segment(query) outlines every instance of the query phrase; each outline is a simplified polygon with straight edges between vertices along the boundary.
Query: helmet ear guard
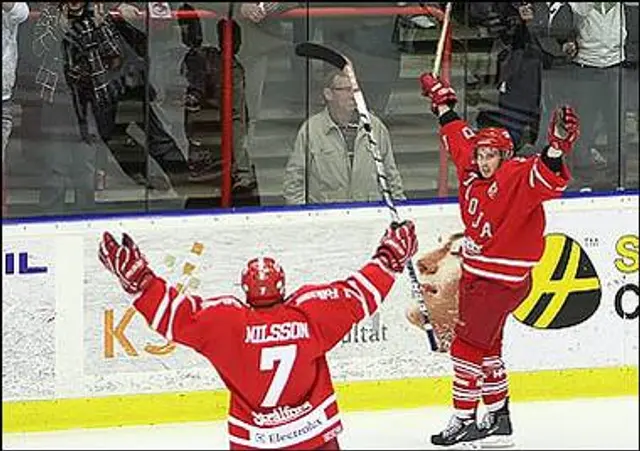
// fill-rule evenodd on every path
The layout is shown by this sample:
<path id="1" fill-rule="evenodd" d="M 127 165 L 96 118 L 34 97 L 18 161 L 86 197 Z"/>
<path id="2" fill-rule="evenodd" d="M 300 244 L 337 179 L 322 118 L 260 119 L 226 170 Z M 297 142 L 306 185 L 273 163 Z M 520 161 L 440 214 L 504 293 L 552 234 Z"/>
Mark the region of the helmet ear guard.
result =
<path id="1" fill-rule="evenodd" d="M 241 275 L 241 286 L 246 296 L 246 300 L 248 304 L 254 307 L 267 307 L 283 301 L 285 292 L 285 275 L 283 270 L 277 262 L 272 257 L 260 257 L 250 260 Z"/>

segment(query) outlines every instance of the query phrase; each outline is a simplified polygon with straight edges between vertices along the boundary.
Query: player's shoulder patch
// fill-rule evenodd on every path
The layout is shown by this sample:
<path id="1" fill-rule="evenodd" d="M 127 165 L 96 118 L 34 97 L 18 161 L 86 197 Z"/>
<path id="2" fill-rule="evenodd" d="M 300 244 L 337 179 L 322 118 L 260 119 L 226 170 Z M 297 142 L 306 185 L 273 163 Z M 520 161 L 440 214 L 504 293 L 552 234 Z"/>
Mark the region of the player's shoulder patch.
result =
<path id="1" fill-rule="evenodd" d="M 309 301 L 315 300 L 324 301 L 336 299 L 340 298 L 339 288 L 324 284 L 320 284 L 318 285 L 305 285 L 300 288 L 290 296 L 289 296 L 285 302 L 291 305 L 299 306 Z"/>

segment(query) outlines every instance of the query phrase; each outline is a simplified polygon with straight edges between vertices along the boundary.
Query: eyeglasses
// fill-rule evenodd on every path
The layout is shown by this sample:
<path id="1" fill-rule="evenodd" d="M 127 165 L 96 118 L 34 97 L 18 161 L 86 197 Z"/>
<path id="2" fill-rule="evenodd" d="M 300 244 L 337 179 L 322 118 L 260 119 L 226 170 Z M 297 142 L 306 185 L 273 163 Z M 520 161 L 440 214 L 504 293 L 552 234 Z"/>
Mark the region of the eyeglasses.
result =
<path id="1" fill-rule="evenodd" d="M 336 91 L 352 91 L 352 87 L 350 86 L 346 86 L 344 87 L 332 87 L 329 89 Z"/>

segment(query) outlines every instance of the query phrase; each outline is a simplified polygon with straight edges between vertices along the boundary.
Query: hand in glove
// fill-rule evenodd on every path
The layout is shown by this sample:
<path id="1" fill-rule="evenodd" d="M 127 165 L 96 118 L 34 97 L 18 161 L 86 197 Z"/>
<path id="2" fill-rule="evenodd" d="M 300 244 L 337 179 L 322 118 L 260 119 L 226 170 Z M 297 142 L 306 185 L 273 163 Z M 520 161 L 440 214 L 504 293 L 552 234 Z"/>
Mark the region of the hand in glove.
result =
<path id="1" fill-rule="evenodd" d="M 146 259 L 141 253 L 138 247 L 133 240 L 128 234 L 124 233 L 122 239 L 122 244 L 119 244 L 109 232 L 104 232 L 102 240 L 99 247 L 99 259 L 105 267 L 108 270 L 116 276 L 124 289 L 127 293 L 134 294 L 142 292 L 153 279 L 155 275 L 149 267 Z"/>
<path id="2" fill-rule="evenodd" d="M 418 248 L 418 243 L 413 221 L 404 221 L 401 223 L 392 223 L 383 236 L 373 258 L 379 259 L 384 266 L 394 272 L 402 272 L 407 263 L 416 252 Z"/>
<path id="3" fill-rule="evenodd" d="M 431 99 L 432 104 L 431 109 L 437 115 L 439 106 L 448 106 L 452 109 L 457 102 L 457 97 L 455 92 L 449 84 L 438 77 L 430 73 L 425 73 L 420 76 L 420 82 L 422 91 L 422 95 Z"/>
<path id="4" fill-rule="evenodd" d="M 575 110 L 571 107 L 566 105 L 556 109 L 550 121 L 548 129 L 548 137 L 549 145 L 553 148 L 562 151 L 565 155 L 571 152 L 574 144 L 578 138 L 580 133 L 580 129 L 579 118 Z"/>

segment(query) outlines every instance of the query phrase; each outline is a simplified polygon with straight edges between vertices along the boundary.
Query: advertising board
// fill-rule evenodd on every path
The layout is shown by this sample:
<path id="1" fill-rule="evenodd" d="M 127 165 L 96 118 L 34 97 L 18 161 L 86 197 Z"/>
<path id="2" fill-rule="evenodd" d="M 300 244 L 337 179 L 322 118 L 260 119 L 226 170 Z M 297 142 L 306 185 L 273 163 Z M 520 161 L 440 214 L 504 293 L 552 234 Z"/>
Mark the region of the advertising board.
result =
<path id="1" fill-rule="evenodd" d="M 116 236 L 127 231 L 137 242 L 157 273 L 176 282 L 193 243 L 201 243 L 204 250 L 188 290 L 206 297 L 229 293 L 243 298 L 239 283 L 240 272 L 248 258 L 260 255 L 274 256 L 286 270 L 288 292 L 306 283 L 324 282 L 345 277 L 369 259 L 388 221 L 387 211 L 375 207 L 346 210 L 279 211 L 257 214 L 159 216 L 3 226 L 3 402 L 204 391 L 224 388 L 217 374 L 201 356 L 152 332 L 131 306 L 131 299 L 121 290 L 115 278 L 102 267 L 96 255 L 101 234 L 108 230 Z M 505 359 L 511 372 L 532 372 L 593 368 L 638 367 L 638 196 L 621 196 L 601 199 L 568 199 L 549 203 L 545 253 L 534 273 L 533 290 L 508 321 L 505 336 Z M 406 320 L 404 311 L 412 304 L 409 277 L 401 275 L 379 314 L 354 326 L 328 357 L 336 383 L 440 378 L 451 374 L 448 354 L 429 352 L 425 334 Z M 457 302 L 458 256 L 456 243 L 462 228 L 456 204 L 401 206 L 400 215 L 415 220 L 420 246 L 415 260 L 422 282 L 434 287 L 443 306 Z"/>

